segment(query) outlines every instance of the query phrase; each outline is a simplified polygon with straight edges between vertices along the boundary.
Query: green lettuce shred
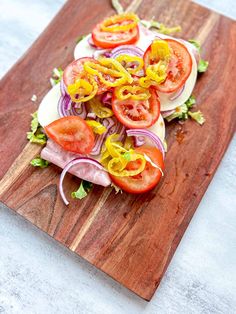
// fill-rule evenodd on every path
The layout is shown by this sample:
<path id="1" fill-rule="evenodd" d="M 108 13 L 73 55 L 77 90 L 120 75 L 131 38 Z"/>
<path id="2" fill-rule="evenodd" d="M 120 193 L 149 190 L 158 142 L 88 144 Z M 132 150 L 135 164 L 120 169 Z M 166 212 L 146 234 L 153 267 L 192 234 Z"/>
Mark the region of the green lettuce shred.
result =
<path id="1" fill-rule="evenodd" d="M 191 111 L 188 113 L 191 118 L 201 125 L 204 124 L 205 120 L 206 121 L 201 111 L 200 110 L 196 112 L 191 112 Z"/>
<path id="2" fill-rule="evenodd" d="M 43 145 L 47 142 L 47 138 L 45 134 L 44 132 L 43 134 L 43 129 L 40 125 L 38 121 L 37 112 L 37 111 L 32 114 L 31 113 L 32 118 L 31 125 L 31 131 L 29 132 L 27 132 L 27 138 L 31 143 L 35 143 L 38 144 Z"/>
<path id="3" fill-rule="evenodd" d="M 79 36 L 76 40 L 76 44 L 77 44 L 84 39 L 87 35 L 83 35 Z"/>
<path id="4" fill-rule="evenodd" d="M 188 118 L 188 113 L 190 108 L 196 103 L 196 99 L 195 98 L 192 94 L 187 101 L 182 105 L 176 108 L 174 113 L 173 113 L 165 118 L 169 122 L 173 120 L 174 119 L 178 118 L 180 120 L 187 120 Z"/>
<path id="5" fill-rule="evenodd" d="M 195 98 L 192 94 L 187 101 L 182 105 L 176 108 L 174 113 L 173 113 L 165 118 L 168 122 L 172 121 L 173 119 L 186 120 L 190 117 L 194 120 L 201 125 L 205 122 L 205 119 L 201 111 L 193 112 L 190 111 L 194 104 L 195 106 L 196 100 Z"/>
<path id="6" fill-rule="evenodd" d="M 52 77 L 50 79 L 51 85 L 53 86 L 57 84 L 61 81 L 63 75 L 63 71 L 60 67 L 58 68 L 54 68 L 52 72 Z"/>
<path id="7" fill-rule="evenodd" d="M 93 185 L 92 183 L 85 180 L 82 180 L 80 186 L 78 190 L 71 193 L 72 198 L 76 198 L 81 200 L 82 199 L 86 197 L 91 189 L 92 189 Z"/>
<path id="8" fill-rule="evenodd" d="M 117 14 L 121 14 L 124 13 L 124 9 L 123 9 L 122 5 L 121 5 L 119 0 L 113 0 L 111 1 L 112 5 L 112 6 L 117 13 Z"/>
<path id="9" fill-rule="evenodd" d="M 203 73 L 206 72 L 208 67 L 209 63 L 208 61 L 204 60 L 200 57 L 200 60 L 198 66 L 198 71 L 199 73 Z M 196 47 L 200 55 L 201 53 L 201 46 L 199 42 L 194 39 L 191 39 L 187 41 L 189 42 Z"/>
<path id="10" fill-rule="evenodd" d="M 202 73 L 206 72 L 209 64 L 209 62 L 202 59 L 200 59 L 198 66 L 198 72 L 200 73 Z"/>
<path id="11" fill-rule="evenodd" d="M 132 160 L 131 159 L 131 155 L 130 151 L 128 151 L 123 154 L 123 158 L 127 160 L 128 161 Z"/>
<path id="12" fill-rule="evenodd" d="M 45 168 L 48 167 L 49 163 L 48 161 L 41 158 L 41 157 L 37 157 L 35 158 L 32 160 L 31 160 L 30 164 L 35 167 Z"/>
<path id="13" fill-rule="evenodd" d="M 201 47 L 201 46 L 199 42 L 194 39 L 190 39 L 189 41 L 188 39 L 188 42 L 195 46 L 200 53 Z"/>
<path id="14" fill-rule="evenodd" d="M 115 189 L 115 194 L 121 193 L 122 195 L 123 192 L 121 188 L 120 188 L 112 182 L 111 185 L 111 187 Z"/>
<path id="15" fill-rule="evenodd" d="M 167 35 L 182 31 L 180 26 L 171 27 L 168 27 L 163 24 L 158 22 L 159 21 L 151 20 L 141 20 L 141 22 L 145 27 L 149 29 L 153 28 L 158 30 L 159 33 L 165 34 Z"/>

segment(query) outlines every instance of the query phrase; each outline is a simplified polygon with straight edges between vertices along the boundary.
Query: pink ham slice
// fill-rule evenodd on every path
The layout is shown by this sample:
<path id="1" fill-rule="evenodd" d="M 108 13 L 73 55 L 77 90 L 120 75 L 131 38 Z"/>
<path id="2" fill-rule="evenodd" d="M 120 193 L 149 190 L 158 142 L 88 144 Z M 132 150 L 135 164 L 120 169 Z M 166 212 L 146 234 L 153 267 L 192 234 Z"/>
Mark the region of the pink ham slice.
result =
<path id="1" fill-rule="evenodd" d="M 89 164 L 84 163 L 84 164 L 75 165 L 74 167 L 69 170 L 70 173 L 80 178 L 85 180 L 105 187 L 111 185 L 111 180 L 107 172 L 103 170 L 98 169 L 96 166 Z M 41 153 L 41 157 L 46 160 L 62 168 L 63 168 L 72 160 L 79 157 L 83 157 L 83 155 L 78 154 L 70 152 L 64 150 L 56 143 L 49 139 L 46 146 L 42 149 Z"/>

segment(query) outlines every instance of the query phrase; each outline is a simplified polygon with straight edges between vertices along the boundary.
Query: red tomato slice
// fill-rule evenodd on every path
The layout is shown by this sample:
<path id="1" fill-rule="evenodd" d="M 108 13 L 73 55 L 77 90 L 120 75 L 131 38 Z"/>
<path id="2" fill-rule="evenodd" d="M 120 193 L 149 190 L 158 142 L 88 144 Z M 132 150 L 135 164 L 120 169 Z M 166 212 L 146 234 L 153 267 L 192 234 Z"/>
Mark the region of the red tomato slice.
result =
<path id="1" fill-rule="evenodd" d="M 69 117 L 64 117 L 57 120 L 45 127 L 46 135 L 53 140 L 58 144 L 65 150 L 81 154 L 89 154 L 94 146 L 94 134 L 90 126 L 88 126 L 86 122 L 81 118 L 77 116 L 67 116 Z"/>
<path id="2" fill-rule="evenodd" d="M 107 49 L 110 48 L 114 48 L 121 45 L 133 44 L 137 42 L 139 38 L 139 30 L 138 26 L 134 28 L 129 31 L 116 33 L 108 32 L 101 31 L 100 26 L 100 24 L 97 24 L 95 28 L 93 29 L 92 36 L 93 41 L 96 46 Z"/>
<path id="3" fill-rule="evenodd" d="M 82 58 L 75 60 L 66 67 L 63 73 L 63 81 L 66 86 L 67 86 L 74 83 L 76 79 L 80 78 L 84 72 L 83 71 L 83 64 L 87 61 L 91 61 L 95 63 L 98 63 L 98 61 L 92 58 L 88 57 L 83 57 L 85 58 Z M 94 78 L 98 85 L 98 91 L 97 93 L 98 95 L 103 93 L 109 90 L 111 88 L 100 82 L 99 78 L 96 76 L 94 76 Z"/>
<path id="4" fill-rule="evenodd" d="M 144 170 L 139 174 L 135 176 L 125 177 L 119 177 L 111 175 L 110 176 L 113 182 L 119 187 L 123 190 L 129 193 L 137 194 L 142 193 L 149 191 L 155 187 L 161 179 L 162 175 L 161 171 L 157 168 L 153 167 L 149 162 L 147 162 Z M 162 154 L 157 148 L 153 147 L 146 146 L 142 146 L 134 150 L 138 153 L 146 154 L 152 161 L 154 163 L 158 166 L 163 170 L 164 168 L 164 164 Z M 137 169 L 139 165 L 138 166 L 138 162 L 129 162 L 127 169 Z"/>
<path id="5" fill-rule="evenodd" d="M 129 128 L 147 128 L 153 125 L 157 121 L 160 114 L 160 104 L 159 99 L 154 88 L 150 88 L 151 97 L 147 100 L 142 101 L 140 100 L 120 100 L 115 97 L 115 93 L 113 93 L 112 105 L 112 109 L 117 119 L 124 125 Z"/>
<path id="6" fill-rule="evenodd" d="M 172 55 L 169 64 L 168 69 L 168 73 L 165 82 L 159 85 L 155 85 L 155 88 L 162 92 L 167 93 L 173 92 L 179 89 L 185 82 L 188 78 L 191 72 L 192 68 L 192 59 L 190 54 L 185 46 L 179 42 L 175 40 L 171 39 L 165 39 L 168 43 L 172 51 Z M 144 55 L 144 66 L 145 70 L 150 64 L 153 64 L 150 59 L 151 44 L 147 49 Z"/>

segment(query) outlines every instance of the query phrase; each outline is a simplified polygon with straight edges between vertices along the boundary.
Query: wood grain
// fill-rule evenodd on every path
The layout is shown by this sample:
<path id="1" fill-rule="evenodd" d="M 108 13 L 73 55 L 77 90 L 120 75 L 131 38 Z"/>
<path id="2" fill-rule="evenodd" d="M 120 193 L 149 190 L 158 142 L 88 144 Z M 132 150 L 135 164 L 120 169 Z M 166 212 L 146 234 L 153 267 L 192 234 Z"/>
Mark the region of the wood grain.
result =
<path id="1" fill-rule="evenodd" d="M 205 58 L 211 60 L 208 72 L 200 77 L 194 92 L 197 97 L 198 107 L 203 111 L 207 121 L 202 128 L 190 120 L 182 125 L 174 123 L 167 125 L 168 155 L 167 153 L 165 177 L 156 189 L 147 194 L 135 196 L 126 194 L 115 195 L 113 191 L 96 186 L 88 197 L 82 201 L 72 200 L 69 207 L 64 206 L 58 192 L 58 183 L 61 170 L 53 165 L 46 169 L 40 170 L 30 166 L 29 161 L 39 153 L 40 147 L 26 143 L 25 134 L 29 127 L 31 112 L 35 111 L 43 96 L 49 88 L 48 80 L 54 67 L 64 66 L 73 59 L 73 52 L 76 38 L 80 35 L 90 32 L 95 23 L 114 12 L 108 0 L 100 2 L 92 0 L 77 1 L 69 0 L 56 17 L 28 51 L 3 78 L 0 84 L 0 130 L 1 164 L 0 175 L 2 179 L 0 189 L 1 201 L 37 226 L 125 286 L 146 300 L 150 300 L 158 285 L 185 230 L 210 182 L 235 130 L 235 97 L 231 85 L 236 79 L 235 63 L 236 45 L 236 23 L 231 20 L 192 3 L 181 0 L 151 0 L 139 1 L 138 13 L 141 18 L 149 19 L 153 17 L 170 25 L 181 24 L 183 29 L 182 35 L 185 39 L 198 38 L 203 44 L 203 53 Z M 77 178 L 68 175 L 65 180 L 66 194 L 76 188 L 80 182 Z M 32 94 L 36 94 L 38 98 L 36 105 L 30 101 Z M 14 90 L 9 94 L 9 86 L 14 86 Z M 130 1 L 122 1 L 128 6 Z M 88 8 L 94 8 L 88 12 Z"/>

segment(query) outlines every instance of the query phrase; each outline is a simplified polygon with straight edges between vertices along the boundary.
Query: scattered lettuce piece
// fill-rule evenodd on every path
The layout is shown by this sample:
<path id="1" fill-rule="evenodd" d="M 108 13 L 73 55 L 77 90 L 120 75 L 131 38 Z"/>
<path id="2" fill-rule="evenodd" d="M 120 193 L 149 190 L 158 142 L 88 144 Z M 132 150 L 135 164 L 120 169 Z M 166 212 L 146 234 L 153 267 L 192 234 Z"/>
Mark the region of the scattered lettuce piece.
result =
<path id="1" fill-rule="evenodd" d="M 191 39 L 187 41 L 192 44 L 196 47 L 199 52 L 200 52 L 201 48 L 201 46 L 199 42 L 194 39 Z"/>
<path id="2" fill-rule="evenodd" d="M 186 120 L 190 117 L 201 125 L 205 122 L 205 119 L 201 111 L 193 112 L 189 111 L 196 102 L 196 100 L 194 96 L 192 94 L 187 101 L 182 105 L 176 108 L 174 113 L 173 113 L 165 118 L 169 122 L 177 118 L 180 120 Z"/>
<path id="3" fill-rule="evenodd" d="M 192 94 L 187 101 L 185 103 L 188 108 L 188 109 L 192 107 L 192 106 L 196 104 L 196 100 L 194 96 Z"/>
<path id="4" fill-rule="evenodd" d="M 43 145 L 47 142 L 47 138 L 45 134 L 45 133 L 41 132 L 43 131 L 43 129 L 40 125 L 38 121 L 37 112 L 37 110 L 35 113 L 31 114 L 32 118 L 31 125 L 31 131 L 29 132 L 27 132 L 27 138 L 30 142 L 38 144 Z"/>
<path id="5" fill-rule="evenodd" d="M 188 117 L 188 108 L 185 102 L 184 104 L 176 108 L 175 107 L 175 112 L 170 115 L 166 117 L 166 119 L 168 122 L 172 121 L 172 120 L 177 118 L 179 119 L 186 120 Z"/>
<path id="6" fill-rule="evenodd" d="M 112 182 L 111 185 L 111 187 L 115 189 L 115 194 L 121 193 L 122 195 L 123 192 L 121 188 L 120 188 Z"/>
<path id="7" fill-rule="evenodd" d="M 200 60 L 198 66 L 198 71 L 199 73 L 203 73 L 206 72 L 207 68 L 208 68 L 209 62 L 204 60 L 200 57 Z M 200 55 L 201 51 L 201 47 L 199 42 L 193 39 L 191 39 L 187 41 L 194 45 L 197 49 Z"/>
<path id="8" fill-rule="evenodd" d="M 157 22 L 159 21 L 149 20 L 151 21 L 145 20 L 141 20 L 141 22 L 147 29 L 153 28 L 157 29 L 159 33 L 165 34 L 167 35 L 175 33 L 181 31 L 181 27 L 180 26 L 170 27 L 170 28 L 161 23 Z"/>
<path id="9" fill-rule="evenodd" d="M 163 144 L 165 152 L 169 151 L 168 150 L 168 145 L 166 139 L 164 139 Z"/>
<path id="10" fill-rule="evenodd" d="M 87 36 L 88 35 L 83 35 L 79 36 L 76 40 L 76 44 L 77 44 Z"/>
<path id="11" fill-rule="evenodd" d="M 131 155 L 130 151 L 128 151 L 123 154 L 124 159 L 126 159 L 128 161 L 132 160 L 131 159 Z"/>
<path id="12" fill-rule="evenodd" d="M 37 97 L 34 93 L 31 98 L 32 103 L 33 102 L 36 102 L 37 101 Z"/>
<path id="13" fill-rule="evenodd" d="M 32 160 L 31 160 L 30 164 L 35 167 L 46 168 L 49 164 L 49 162 L 48 161 L 41 158 L 41 157 L 37 157 L 35 158 Z"/>
<path id="14" fill-rule="evenodd" d="M 111 3 L 112 1 L 112 6 L 117 13 L 118 14 L 120 14 L 124 13 L 124 9 L 123 9 L 122 5 L 121 5 L 119 0 L 112 0 Z"/>
<path id="15" fill-rule="evenodd" d="M 54 68 L 52 72 L 52 77 L 50 78 L 50 82 L 52 86 L 54 86 L 60 82 L 62 78 L 63 74 L 63 70 L 59 67 L 60 68 Z"/>
<path id="16" fill-rule="evenodd" d="M 205 120 L 206 121 L 201 111 L 200 110 L 196 112 L 191 112 L 191 111 L 188 113 L 191 118 L 201 125 L 204 124 Z"/>
<path id="17" fill-rule="evenodd" d="M 199 73 L 203 73 L 206 72 L 207 68 L 208 68 L 209 62 L 202 59 L 200 59 L 198 66 L 198 71 Z"/>
<path id="18" fill-rule="evenodd" d="M 81 199 L 85 198 L 88 194 L 88 192 L 92 189 L 93 185 L 92 183 L 85 180 L 82 180 L 80 186 L 78 190 L 71 193 L 72 198 L 76 198 L 81 200 Z"/>
<path id="19" fill-rule="evenodd" d="M 171 27 L 167 27 L 163 24 L 160 24 L 160 27 L 159 32 L 163 34 L 169 35 L 174 33 L 182 31 L 181 30 L 181 26 L 177 25 L 179 26 Z"/>

